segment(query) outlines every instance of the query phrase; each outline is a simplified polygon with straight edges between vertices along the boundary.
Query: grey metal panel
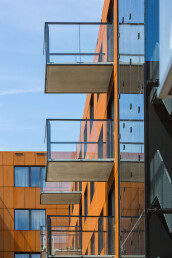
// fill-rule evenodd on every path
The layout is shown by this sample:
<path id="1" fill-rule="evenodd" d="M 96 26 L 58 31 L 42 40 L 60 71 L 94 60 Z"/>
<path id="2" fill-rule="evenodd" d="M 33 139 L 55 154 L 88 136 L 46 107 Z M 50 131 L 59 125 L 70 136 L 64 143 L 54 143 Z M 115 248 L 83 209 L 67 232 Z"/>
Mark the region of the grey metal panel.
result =
<path id="1" fill-rule="evenodd" d="M 163 102 L 170 116 L 171 114 L 172 116 L 172 99 L 162 99 Z"/>

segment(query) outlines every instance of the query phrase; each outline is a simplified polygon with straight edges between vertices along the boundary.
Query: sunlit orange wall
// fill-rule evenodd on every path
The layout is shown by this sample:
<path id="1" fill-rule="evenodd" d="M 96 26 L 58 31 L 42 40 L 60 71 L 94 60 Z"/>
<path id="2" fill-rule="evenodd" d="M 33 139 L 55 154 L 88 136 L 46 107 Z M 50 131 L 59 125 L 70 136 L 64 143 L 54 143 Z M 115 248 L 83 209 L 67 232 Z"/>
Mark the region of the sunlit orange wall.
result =
<path id="1" fill-rule="evenodd" d="M 14 209 L 46 209 L 46 215 L 68 215 L 68 205 L 40 205 L 40 187 L 14 187 L 14 166 L 45 166 L 46 162 L 45 157 L 46 157 L 44 152 L 0 152 L 0 258 L 10 258 L 14 257 L 14 252 L 40 252 L 40 231 L 14 231 Z"/>

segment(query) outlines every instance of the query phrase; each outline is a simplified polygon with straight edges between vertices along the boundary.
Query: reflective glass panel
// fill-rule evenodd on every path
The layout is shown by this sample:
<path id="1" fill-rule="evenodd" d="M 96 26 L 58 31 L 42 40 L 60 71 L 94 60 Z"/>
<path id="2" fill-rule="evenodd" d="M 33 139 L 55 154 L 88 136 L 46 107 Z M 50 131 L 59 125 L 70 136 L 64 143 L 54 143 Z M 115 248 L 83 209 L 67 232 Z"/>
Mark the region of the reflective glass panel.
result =
<path id="1" fill-rule="evenodd" d="M 29 230 L 29 210 L 15 210 L 15 230 Z"/>
<path id="2" fill-rule="evenodd" d="M 27 167 L 15 167 L 15 186 L 18 187 L 28 187 L 29 185 L 29 168 Z"/>

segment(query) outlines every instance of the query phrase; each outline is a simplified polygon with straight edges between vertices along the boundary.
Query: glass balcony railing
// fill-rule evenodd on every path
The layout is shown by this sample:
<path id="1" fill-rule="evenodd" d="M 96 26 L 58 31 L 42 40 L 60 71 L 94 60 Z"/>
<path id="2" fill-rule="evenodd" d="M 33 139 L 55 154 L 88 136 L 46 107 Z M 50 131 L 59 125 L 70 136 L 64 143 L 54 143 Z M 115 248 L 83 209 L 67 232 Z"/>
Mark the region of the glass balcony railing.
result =
<path id="1" fill-rule="evenodd" d="M 114 249 L 115 235 L 114 217 L 96 217 L 94 216 L 90 217 L 68 216 L 48 216 L 47 221 L 47 227 L 43 227 L 41 231 L 41 252 L 47 252 L 48 256 L 61 256 L 70 255 L 74 256 L 91 255 L 114 255 L 115 253 Z"/>
<path id="2" fill-rule="evenodd" d="M 96 119 L 92 120 L 88 119 L 55 119 L 53 120 L 47 119 L 46 124 L 47 153 L 48 161 L 69 160 L 90 160 L 99 159 L 101 160 L 114 158 L 114 154 L 112 150 L 114 132 L 113 131 L 114 126 L 112 120 L 106 120 Z"/>
<path id="3" fill-rule="evenodd" d="M 82 187 L 78 182 L 45 182 L 45 180 L 43 181 L 41 181 L 41 204 L 79 204 L 81 199 Z"/>
<path id="4" fill-rule="evenodd" d="M 136 217 L 129 216 L 127 217 L 121 217 L 121 255 L 124 255 L 124 257 L 145 257 L 145 212 L 143 211 L 140 216 Z"/>
<path id="5" fill-rule="evenodd" d="M 108 180 L 111 171 L 113 167 L 114 157 L 114 124 L 112 120 L 106 120 L 96 119 L 92 120 L 86 119 L 58 119 L 50 120 L 48 119 L 46 123 L 47 154 L 47 181 L 71 182 L 76 181 L 104 181 Z"/>
<path id="6" fill-rule="evenodd" d="M 82 22 L 79 23 L 75 22 L 51 22 L 45 23 L 44 46 L 46 57 L 46 63 L 77 63 L 108 62 L 113 62 L 113 25 L 109 23 L 105 23 L 91 22 L 92 23 Z M 102 44 L 103 41 L 104 47 Z"/>
<path id="7" fill-rule="evenodd" d="M 49 23 L 45 23 L 44 46 L 46 61 L 45 91 L 47 93 L 72 93 L 107 92 L 113 68 L 114 52 L 114 34 L 113 25 L 108 23 L 68 23 L 53 22 Z"/>

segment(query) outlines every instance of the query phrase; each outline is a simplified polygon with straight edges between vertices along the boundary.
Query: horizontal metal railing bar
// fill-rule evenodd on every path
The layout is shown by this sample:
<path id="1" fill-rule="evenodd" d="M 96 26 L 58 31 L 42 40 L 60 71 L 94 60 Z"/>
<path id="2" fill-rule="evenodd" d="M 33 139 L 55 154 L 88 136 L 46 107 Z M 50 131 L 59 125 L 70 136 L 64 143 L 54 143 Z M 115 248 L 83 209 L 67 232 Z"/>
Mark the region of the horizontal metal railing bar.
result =
<path id="1" fill-rule="evenodd" d="M 108 22 L 109 23 L 105 22 L 45 22 L 45 25 L 112 25 L 112 23 Z"/>
<path id="2" fill-rule="evenodd" d="M 107 122 L 105 121 L 109 122 L 107 121 L 112 122 L 115 120 L 111 119 L 46 119 L 47 123 L 49 121 L 78 121 L 78 122 L 82 121 L 80 122 L 85 121 L 92 121 L 103 122 Z"/>
<path id="3" fill-rule="evenodd" d="M 144 119 L 120 119 L 120 122 L 144 122 Z"/>
<path id="4" fill-rule="evenodd" d="M 150 208 L 148 209 L 147 210 L 148 214 L 149 212 L 159 214 L 172 214 L 172 208 L 151 208 L 153 209 Z"/>
<path id="5" fill-rule="evenodd" d="M 87 230 L 88 231 L 84 230 L 67 230 L 69 231 L 65 230 L 55 230 L 51 229 L 51 232 L 62 232 L 71 233 L 69 232 L 79 233 L 83 232 L 84 233 L 93 233 L 93 232 L 97 233 L 101 232 L 102 233 L 108 233 L 108 231 L 101 231 Z"/>
<path id="6" fill-rule="evenodd" d="M 142 26 L 146 25 L 143 23 L 132 23 L 126 22 L 128 23 L 123 22 L 125 23 L 120 22 L 119 25 L 130 25 L 139 26 L 137 25 Z"/>
<path id="7" fill-rule="evenodd" d="M 108 142 L 79 142 L 81 141 L 75 142 L 56 142 L 52 141 L 54 142 L 50 142 L 50 144 L 105 144 Z M 110 142 L 107 143 L 112 144 Z"/>
<path id="8" fill-rule="evenodd" d="M 139 56 L 143 56 L 144 57 L 146 55 L 142 54 L 138 54 L 124 53 L 119 53 L 119 56 L 137 56 L 135 57 Z"/>
<path id="9" fill-rule="evenodd" d="M 144 145 L 144 142 L 120 142 L 120 144 L 125 144 L 128 145 L 126 144 L 135 145 Z"/>
<path id="10" fill-rule="evenodd" d="M 81 215 L 83 216 L 72 215 L 68 216 L 70 215 L 47 215 L 47 217 L 57 217 L 62 218 L 60 217 L 65 218 L 109 218 L 113 219 L 116 217 L 112 216 L 85 216 Z"/>
<path id="11" fill-rule="evenodd" d="M 73 56 L 77 55 L 82 56 L 80 55 L 89 56 L 94 56 L 92 55 L 102 56 L 106 54 L 104 53 L 49 53 L 49 55 L 53 56 L 56 55 L 62 56 L 60 55 L 64 56 L 63 55 L 69 56 L 70 55 L 72 56 L 75 55 Z"/>

